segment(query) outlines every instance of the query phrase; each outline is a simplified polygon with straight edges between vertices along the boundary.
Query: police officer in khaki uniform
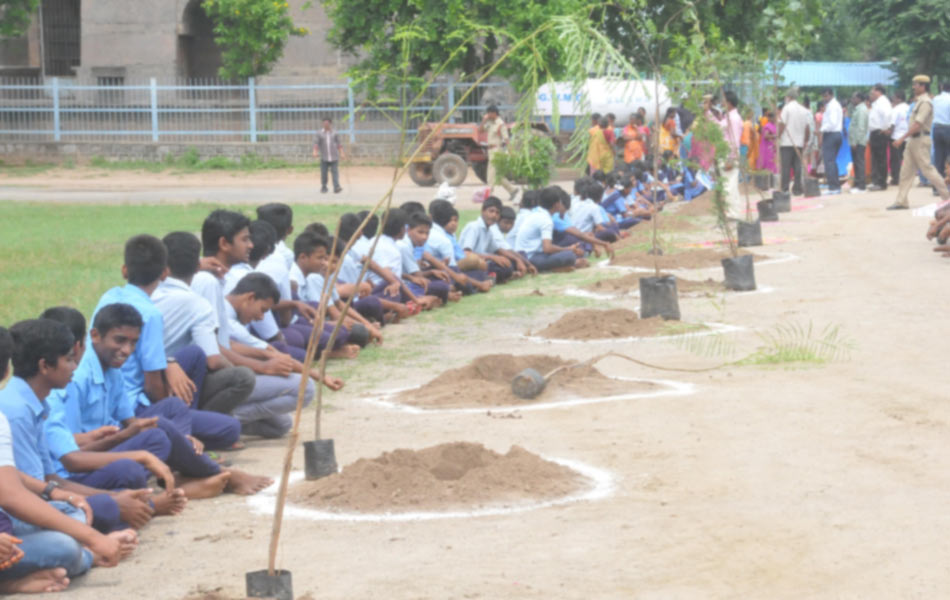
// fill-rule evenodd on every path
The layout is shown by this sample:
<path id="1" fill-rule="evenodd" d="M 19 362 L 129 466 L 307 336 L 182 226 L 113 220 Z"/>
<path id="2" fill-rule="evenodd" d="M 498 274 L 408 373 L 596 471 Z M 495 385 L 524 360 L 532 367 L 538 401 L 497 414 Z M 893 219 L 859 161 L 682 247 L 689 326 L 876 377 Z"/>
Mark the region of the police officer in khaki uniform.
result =
<path id="1" fill-rule="evenodd" d="M 520 190 L 504 177 L 499 178 L 496 182 L 497 175 L 492 161 L 498 152 L 503 152 L 509 141 L 509 133 L 506 125 L 499 115 L 498 108 L 494 105 L 490 105 L 487 110 L 480 125 L 481 129 L 487 132 L 488 161 L 486 183 L 493 190 L 497 182 L 506 189 L 510 196 L 509 200 L 513 202 L 517 196 Z"/>
<path id="2" fill-rule="evenodd" d="M 931 162 L 930 154 L 932 141 L 930 136 L 933 117 L 933 110 L 931 98 L 929 94 L 930 78 L 925 75 L 918 75 L 913 78 L 913 90 L 916 97 L 908 131 L 900 138 L 893 141 L 894 147 L 898 147 L 907 139 L 907 143 L 900 174 L 899 192 L 896 202 L 886 210 L 909 209 L 908 194 L 918 170 L 936 189 L 943 201 L 950 199 L 950 194 L 943 179 Z"/>

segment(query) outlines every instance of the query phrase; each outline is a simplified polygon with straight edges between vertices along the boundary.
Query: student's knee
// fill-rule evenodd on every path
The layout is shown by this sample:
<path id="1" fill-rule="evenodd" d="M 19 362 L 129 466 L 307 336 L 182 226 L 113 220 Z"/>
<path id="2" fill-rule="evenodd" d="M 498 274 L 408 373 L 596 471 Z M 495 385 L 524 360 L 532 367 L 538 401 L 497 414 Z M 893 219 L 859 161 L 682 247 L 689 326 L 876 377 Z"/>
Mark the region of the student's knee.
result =
<path id="1" fill-rule="evenodd" d="M 556 262 L 556 267 L 571 267 L 575 265 L 577 258 L 573 252 L 569 251 L 558 252 L 555 256 Z"/>
<path id="2" fill-rule="evenodd" d="M 43 568 L 56 568 L 61 567 L 65 569 L 69 578 L 84 574 L 91 566 L 92 558 L 90 553 L 82 547 L 80 543 L 70 536 L 60 532 L 48 531 L 43 534 L 43 545 L 42 562 Z"/>
<path id="3" fill-rule="evenodd" d="M 97 530 L 103 533 L 108 533 L 120 529 L 126 528 L 126 525 L 121 522 L 120 511 L 118 504 L 112 497 L 106 494 L 98 494 L 87 497 L 87 502 L 93 512 L 93 521 L 92 526 Z"/>
<path id="4" fill-rule="evenodd" d="M 312 379 L 308 378 L 307 384 L 305 389 L 304 398 L 304 407 L 310 404 L 314 398 L 316 394 L 316 387 L 315 383 Z"/>
<path id="5" fill-rule="evenodd" d="M 234 394 L 246 397 L 250 395 L 254 388 L 256 380 L 256 376 L 253 370 L 245 366 L 231 367 L 231 376 L 229 388 L 232 388 Z"/>
<path id="6" fill-rule="evenodd" d="M 161 428 L 153 428 L 140 433 L 134 437 L 141 449 L 149 452 L 164 461 L 171 452 L 171 443 L 166 433 Z"/>
<path id="7" fill-rule="evenodd" d="M 102 478 L 99 488 L 108 490 L 127 489 L 140 489 L 145 487 L 148 479 L 148 472 L 140 465 L 136 462 L 130 459 L 121 459 L 109 464 L 101 470 Z M 167 440 L 167 436 L 163 436 Z"/>

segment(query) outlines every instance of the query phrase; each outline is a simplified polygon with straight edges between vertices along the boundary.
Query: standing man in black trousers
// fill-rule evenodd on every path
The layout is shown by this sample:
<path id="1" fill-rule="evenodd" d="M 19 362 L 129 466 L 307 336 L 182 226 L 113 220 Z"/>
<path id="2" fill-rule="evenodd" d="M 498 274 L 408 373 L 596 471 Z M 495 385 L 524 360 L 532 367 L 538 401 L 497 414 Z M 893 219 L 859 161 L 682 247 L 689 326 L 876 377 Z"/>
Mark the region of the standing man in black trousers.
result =
<path id="1" fill-rule="evenodd" d="M 876 84 L 870 92 L 871 105 L 868 120 L 868 124 L 870 132 L 871 164 L 871 179 L 872 185 L 868 188 L 873 191 L 886 189 L 888 181 L 888 146 L 891 141 L 890 130 L 892 118 L 892 106 L 887 97 L 885 87 L 881 84 Z"/>

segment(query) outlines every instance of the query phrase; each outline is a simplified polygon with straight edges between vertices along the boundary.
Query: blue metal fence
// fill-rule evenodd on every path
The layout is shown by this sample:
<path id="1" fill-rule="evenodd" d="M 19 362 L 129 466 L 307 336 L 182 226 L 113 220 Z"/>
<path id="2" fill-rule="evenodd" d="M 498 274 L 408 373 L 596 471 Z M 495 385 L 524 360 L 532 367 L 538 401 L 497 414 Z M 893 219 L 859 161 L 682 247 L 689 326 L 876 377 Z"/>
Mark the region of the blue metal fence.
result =
<path id="1" fill-rule="evenodd" d="M 349 82 L 280 81 L 269 78 L 264 83 L 251 78 L 242 83 L 213 80 L 161 81 L 155 77 L 141 82 L 116 84 L 115 80 L 80 81 L 55 77 L 44 80 L 0 78 L 0 136 L 15 141 L 143 141 L 175 143 L 194 141 L 309 141 L 325 116 L 331 118 L 350 142 L 397 141 L 401 134 L 404 112 L 396 105 L 377 106 L 358 97 Z M 447 81 L 434 84 L 408 116 L 406 133 L 413 134 L 422 120 L 439 120 L 469 85 Z M 512 111 L 517 99 L 506 83 L 487 83 L 480 85 L 451 120 L 460 121 L 479 120 L 486 104 L 496 103 L 505 111 Z"/>

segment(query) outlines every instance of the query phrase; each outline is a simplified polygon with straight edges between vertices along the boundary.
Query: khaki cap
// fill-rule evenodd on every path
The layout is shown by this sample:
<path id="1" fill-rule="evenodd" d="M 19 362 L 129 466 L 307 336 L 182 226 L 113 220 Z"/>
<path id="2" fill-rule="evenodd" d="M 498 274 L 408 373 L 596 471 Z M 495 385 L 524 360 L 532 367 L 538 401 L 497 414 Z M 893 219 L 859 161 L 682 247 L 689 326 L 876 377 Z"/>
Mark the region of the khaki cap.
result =
<path id="1" fill-rule="evenodd" d="M 913 77 L 912 81 L 915 83 L 929 84 L 931 81 L 930 76 L 920 74 Z"/>

